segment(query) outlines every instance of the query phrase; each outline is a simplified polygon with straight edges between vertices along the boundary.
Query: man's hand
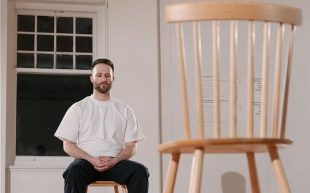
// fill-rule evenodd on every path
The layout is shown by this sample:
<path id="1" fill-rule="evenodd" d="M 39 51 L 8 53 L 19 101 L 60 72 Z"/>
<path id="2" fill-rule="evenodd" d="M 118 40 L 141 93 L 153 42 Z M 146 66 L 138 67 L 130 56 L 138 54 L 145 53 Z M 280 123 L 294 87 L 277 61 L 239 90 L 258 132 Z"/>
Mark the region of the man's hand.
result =
<path id="1" fill-rule="evenodd" d="M 129 159 L 135 154 L 137 146 L 137 142 L 135 141 L 131 142 L 129 142 L 125 143 L 124 149 L 115 157 L 101 156 L 94 158 L 93 157 L 91 163 L 93 164 L 95 169 L 101 172 L 104 171 L 105 171 L 111 168 L 115 165 L 120 161 Z"/>
<path id="2" fill-rule="evenodd" d="M 101 157 L 94 158 L 93 163 L 95 169 L 101 172 L 105 171 L 113 167 L 116 163 L 116 159 L 111 157 L 103 156 L 99 156 Z"/>

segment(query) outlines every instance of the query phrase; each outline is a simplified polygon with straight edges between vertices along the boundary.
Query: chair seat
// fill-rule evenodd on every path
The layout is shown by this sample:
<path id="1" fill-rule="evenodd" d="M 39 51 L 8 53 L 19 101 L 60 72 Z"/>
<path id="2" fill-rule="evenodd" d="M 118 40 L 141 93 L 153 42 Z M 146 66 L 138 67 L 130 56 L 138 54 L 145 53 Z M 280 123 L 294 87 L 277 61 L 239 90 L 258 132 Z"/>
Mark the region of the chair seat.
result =
<path id="1" fill-rule="evenodd" d="M 184 153 L 193 153 L 195 149 L 204 149 L 204 153 L 237 153 L 254 152 L 259 153 L 264 152 L 268 152 L 268 146 L 277 146 L 278 148 L 282 148 L 293 143 L 293 141 L 289 139 L 264 138 L 224 138 L 216 139 L 212 139 L 198 139 L 180 140 L 172 141 L 164 143 L 159 146 L 159 151 L 162 153 L 171 153 L 175 152 Z"/>
<path id="2" fill-rule="evenodd" d="M 92 183 L 87 186 L 123 186 L 113 181 L 96 181 Z"/>
<path id="3" fill-rule="evenodd" d="M 88 193 L 88 188 L 91 187 L 113 187 L 114 189 L 114 193 L 119 193 L 119 191 L 118 187 L 121 187 L 122 191 L 122 193 L 127 193 L 127 190 L 126 185 L 124 185 L 117 183 L 113 181 L 95 181 L 88 185 L 86 192 L 87 193 Z"/>

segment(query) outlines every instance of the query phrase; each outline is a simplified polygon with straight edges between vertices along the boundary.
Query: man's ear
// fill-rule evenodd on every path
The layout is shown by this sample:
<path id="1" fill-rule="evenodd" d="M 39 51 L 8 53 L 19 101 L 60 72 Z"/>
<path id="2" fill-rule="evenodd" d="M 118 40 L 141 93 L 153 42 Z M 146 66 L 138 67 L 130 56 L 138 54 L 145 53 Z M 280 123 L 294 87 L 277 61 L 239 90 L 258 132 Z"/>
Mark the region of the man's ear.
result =
<path id="1" fill-rule="evenodd" d="M 93 84 L 93 78 L 91 74 L 90 76 L 90 80 Z"/>

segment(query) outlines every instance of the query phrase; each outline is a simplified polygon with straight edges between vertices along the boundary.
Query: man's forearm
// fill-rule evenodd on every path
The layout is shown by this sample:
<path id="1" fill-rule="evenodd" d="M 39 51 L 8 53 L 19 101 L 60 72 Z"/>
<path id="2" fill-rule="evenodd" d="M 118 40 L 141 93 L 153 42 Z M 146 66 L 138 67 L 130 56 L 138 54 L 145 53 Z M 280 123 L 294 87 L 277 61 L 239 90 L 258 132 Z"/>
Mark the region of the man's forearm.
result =
<path id="1" fill-rule="evenodd" d="M 72 157 L 76 159 L 84 159 L 90 162 L 91 164 L 92 162 L 93 157 L 78 147 L 75 143 L 65 139 L 63 141 L 63 148 L 66 153 Z"/>
<path id="2" fill-rule="evenodd" d="M 133 155 L 135 155 L 137 147 L 137 143 L 135 142 L 130 142 L 126 144 L 124 149 L 115 157 L 117 163 L 118 162 L 122 160 L 126 160 L 130 159 Z"/>

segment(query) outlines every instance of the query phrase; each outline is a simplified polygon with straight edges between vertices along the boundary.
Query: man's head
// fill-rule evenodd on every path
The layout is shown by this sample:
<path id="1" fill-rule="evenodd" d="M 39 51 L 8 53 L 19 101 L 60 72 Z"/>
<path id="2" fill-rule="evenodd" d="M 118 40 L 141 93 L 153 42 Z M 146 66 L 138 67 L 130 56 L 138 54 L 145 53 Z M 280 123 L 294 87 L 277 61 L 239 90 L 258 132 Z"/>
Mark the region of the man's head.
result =
<path id="1" fill-rule="evenodd" d="M 96 59 L 95 62 L 94 60 L 91 66 L 91 71 L 93 71 L 94 67 L 98 64 L 105 64 L 111 67 L 111 68 L 114 73 L 114 65 L 112 61 L 106 58 L 98 58 L 100 59 Z"/>
<path id="2" fill-rule="evenodd" d="M 114 78 L 114 66 L 112 62 L 108 59 L 102 58 L 103 59 L 98 59 L 94 61 L 91 67 L 91 71 L 92 73 L 90 77 L 91 82 L 93 83 L 93 87 L 97 92 L 105 94 L 109 94 L 112 87 L 113 82 Z"/>

